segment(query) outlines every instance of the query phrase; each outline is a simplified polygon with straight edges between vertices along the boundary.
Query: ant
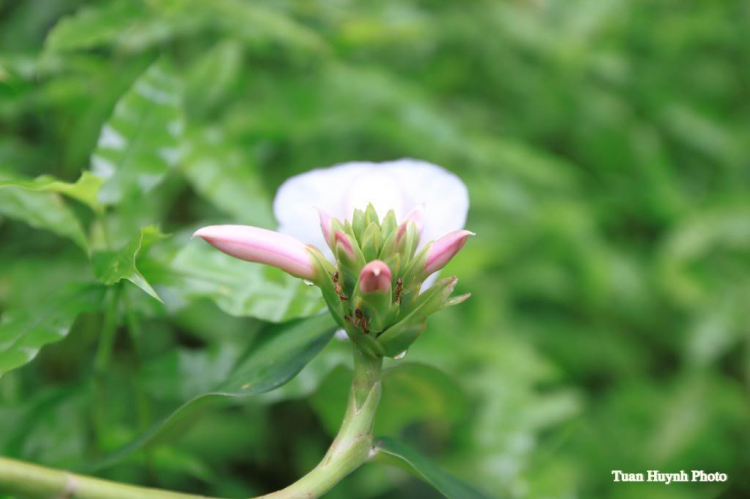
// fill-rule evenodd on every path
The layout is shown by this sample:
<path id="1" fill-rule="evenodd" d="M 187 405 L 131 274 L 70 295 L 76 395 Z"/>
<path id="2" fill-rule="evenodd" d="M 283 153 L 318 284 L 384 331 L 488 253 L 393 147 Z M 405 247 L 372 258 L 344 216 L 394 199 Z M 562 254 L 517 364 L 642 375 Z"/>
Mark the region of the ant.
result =
<path id="1" fill-rule="evenodd" d="M 341 284 L 339 280 L 339 275 L 338 271 L 337 271 L 333 273 L 332 278 L 334 285 L 335 292 L 336 292 L 340 299 L 340 301 L 348 301 L 348 296 L 344 295 L 343 290 Z"/>

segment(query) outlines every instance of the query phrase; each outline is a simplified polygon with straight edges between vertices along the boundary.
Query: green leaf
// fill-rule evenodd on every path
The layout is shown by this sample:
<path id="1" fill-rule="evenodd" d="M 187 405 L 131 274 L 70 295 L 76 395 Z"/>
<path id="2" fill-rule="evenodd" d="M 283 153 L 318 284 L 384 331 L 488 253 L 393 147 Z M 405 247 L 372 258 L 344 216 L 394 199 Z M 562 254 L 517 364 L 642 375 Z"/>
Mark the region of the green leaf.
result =
<path id="1" fill-rule="evenodd" d="M 3 182 L 0 186 L 0 214 L 25 222 L 34 228 L 48 230 L 60 236 L 70 239 L 83 249 L 88 252 L 87 238 L 79 220 L 65 204 L 59 195 L 54 192 L 41 192 L 19 187 L 11 175 L 0 171 L 0 178 Z"/>
<path id="2" fill-rule="evenodd" d="M 93 311 L 102 304 L 105 288 L 99 285 L 83 285 L 69 288 L 57 296 L 23 309 L 14 309 L 4 313 L 0 325 L 0 377 L 9 370 L 17 368 L 31 361 L 45 345 L 59 341 L 67 335 L 79 313 Z"/>
<path id="3" fill-rule="evenodd" d="M 151 447 L 185 431 L 202 409 L 217 402 L 243 398 L 271 391 L 294 378 L 329 342 L 335 329 L 333 321 L 326 313 L 317 316 L 272 326 L 267 330 L 262 332 L 260 342 L 251 348 L 248 356 L 239 362 L 228 377 L 216 385 L 213 390 L 198 394 L 189 400 L 138 438 L 91 466 L 89 470 L 97 470 L 111 466 L 142 447 Z M 193 376 L 202 376 L 207 373 L 195 372 Z"/>
<path id="4" fill-rule="evenodd" d="M 241 261 L 218 251 L 200 240 L 187 240 L 183 237 L 173 239 L 172 244 L 184 244 L 171 259 L 169 255 L 159 255 L 152 261 L 151 254 L 141 267 L 144 273 L 159 291 L 168 307 L 178 309 L 197 299 L 210 299 L 229 315 L 253 317 L 272 322 L 282 322 L 295 318 L 313 316 L 326 308 L 317 287 L 306 286 L 299 280 L 273 267 Z"/>
<path id="5" fill-rule="evenodd" d="M 375 447 L 377 452 L 390 456 L 399 460 L 404 464 L 416 475 L 432 486 L 448 499 L 488 499 L 488 496 L 443 470 L 412 448 L 395 440 L 384 437 L 376 440 Z"/>
<path id="6" fill-rule="evenodd" d="M 375 424 L 375 433 L 381 435 L 395 435 L 412 423 L 419 421 L 439 421 L 449 423 L 456 423 L 466 416 L 469 405 L 468 398 L 464 390 L 449 375 L 437 368 L 423 363 L 408 362 L 399 364 L 385 371 L 383 377 L 383 392 Z M 312 404 L 326 428 L 332 433 L 336 432 L 342 420 L 346 407 L 346 399 L 341 397 L 341 393 L 346 393 L 351 380 L 351 370 L 340 364 L 328 374 L 311 400 Z"/>
<path id="7" fill-rule="evenodd" d="M 152 6 L 155 12 L 164 17 L 169 16 L 169 25 L 180 24 L 191 18 L 201 20 L 204 24 L 219 28 L 226 34 L 249 44 L 275 42 L 286 48 L 293 48 L 316 53 L 324 53 L 327 49 L 326 42 L 318 33 L 290 17 L 279 12 L 274 8 L 269 8 L 250 2 L 239 0 L 216 0 L 209 2 L 201 0 L 177 0 L 173 2 L 154 2 Z"/>
<path id="8" fill-rule="evenodd" d="M 204 198 L 239 222 L 272 229 L 275 223 L 271 210 L 271 201 L 263 186 L 258 171 L 252 168 L 252 157 L 228 141 L 223 130 L 211 128 L 201 133 L 194 133 L 189 135 L 185 160 L 181 164 L 182 172 L 195 190 Z"/>
<path id="9" fill-rule="evenodd" d="M 152 64 L 136 81 L 116 105 L 113 114 L 103 128 L 91 160 L 94 173 L 105 180 L 98 199 L 105 204 L 116 204 L 127 198 L 145 194 L 161 182 L 166 174 L 181 156 L 179 147 L 184 128 L 180 97 L 179 83 L 168 64 L 161 60 Z"/>
<path id="10" fill-rule="evenodd" d="M 50 32 L 45 42 L 46 49 L 52 51 L 67 51 L 88 49 L 103 45 L 108 45 L 121 37 L 126 27 L 142 18 L 145 10 L 139 0 L 127 1 L 103 2 L 96 5 L 82 8 L 73 14 L 62 19 Z"/>
<path id="11" fill-rule="evenodd" d="M 158 301 L 163 301 L 139 271 L 136 264 L 139 254 L 156 241 L 165 237 L 155 226 L 148 226 L 142 228 L 139 234 L 117 251 L 105 251 L 95 253 L 92 258 L 92 264 L 95 276 L 108 287 L 118 283 L 123 279 L 127 279 Z"/>
<path id="12" fill-rule="evenodd" d="M 85 204 L 95 211 L 100 211 L 104 208 L 98 200 L 98 192 L 102 184 L 102 180 L 95 175 L 89 172 L 84 172 L 76 183 L 65 182 L 48 175 L 43 175 L 32 180 L 28 179 L 10 179 L 0 181 L 0 188 L 12 186 L 19 187 L 32 191 L 41 192 L 48 191 L 61 193 L 79 201 Z"/>
<path id="13" fill-rule="evenodd" d="M 69 462 L 86 451 L 87 438 L 91 430 L 87 417 L 90 413 L 92 402 L 87 389 L 80 387 L 52 385 L 48 387 L 40 387 L 21 401 L 0 404 L 0 426 L 14 429 L 3 433 L 0 437 L 0 452 L 4 456 L 13 457 L 50 466 L 65 467 Z M 60 421 L 65 421 L 64 427 L 60 427 Z"/>
<path id="14" fill-rule="evenodd" d="M 245 47 L 236 40 L 222 40 L 198 59 L 191 67 L 188 74 L 185 103 L 190 117 L 197 116 L 203 118 L 212 117 L 226 109 L 224 105 L 232 98 L 233 92 L 237 90 L 244 67 Z"/>

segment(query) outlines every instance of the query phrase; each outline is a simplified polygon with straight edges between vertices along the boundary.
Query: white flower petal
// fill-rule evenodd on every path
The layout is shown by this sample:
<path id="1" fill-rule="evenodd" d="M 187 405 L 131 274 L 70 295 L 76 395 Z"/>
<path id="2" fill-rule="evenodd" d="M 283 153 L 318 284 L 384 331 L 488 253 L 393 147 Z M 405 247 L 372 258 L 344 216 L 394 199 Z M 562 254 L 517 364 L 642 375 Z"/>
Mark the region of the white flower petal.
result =
<path id="1" fill-rule="evenodd" d="M 316 208 L 324 210 L 333 217 L 343 220 L 350 219 L 355 208 L 366 208 L 368 203 L 373 203 L 380 216 L 393 208 L 399 221 L 418 205 L 424 205 L 424 226 L 422 232 L 423 243 L 435 240 L 448 233 L 463 228 L 469 205 L 468 193 L 465 185 L 456 175 L 436 165 L 422 161 L 410 159 L 396 161 L 380 163 L 358 162 L 342 164 L 326 169 L 318 169 L 290 178 L 279 188 L 274 203 L 274 212 L 280 224 L 279 231 L 315 245 L 331 257 L 320 230 Z"/>
<path id="2" fill-rule="evenodd" d="M 340 166 L 324 169 L 316 169 L 287 179 L 278 189 L 274 202 L 274 213 L 279 223 L 278 231 L 291 235 L 306 243 L 313 244 L 331 258 L 332 254 L 328 248 L 321 231 L 317 209 L 323 210 L 335 218 L 344 219 L 346 191 L 354 177 L 369 167 L 370 163 L 350 163 Z"/>
<path id="3" fill-rule="evenodd" d="M 438 239 L 448 233 L 463 228 L 465 224 L 469 206 L 468 190 L 463 182 L 454 174 L 436 165 L 424 161 L 409 159 L 404 159 L 383 164 L 397 178 L 400 185 L 406 190 L 408 211 L 421 204 L 424 208 L 422 239 L 423 243 Z"/>

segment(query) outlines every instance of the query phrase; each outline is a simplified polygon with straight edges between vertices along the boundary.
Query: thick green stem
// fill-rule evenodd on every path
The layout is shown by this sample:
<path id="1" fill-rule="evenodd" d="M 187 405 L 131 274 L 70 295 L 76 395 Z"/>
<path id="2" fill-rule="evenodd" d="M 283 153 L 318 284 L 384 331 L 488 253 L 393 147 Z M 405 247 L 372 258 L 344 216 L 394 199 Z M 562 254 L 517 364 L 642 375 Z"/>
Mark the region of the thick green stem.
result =
<path id="1" fill-rule="evenodd" d="M 368 356 L 354 345 L 354 374 L 346 412 L 341 428 L 325 457 L 312 471 L 296 482 L 283 490 L 263 496 L 257 499 L 315 499 L 328 491 L 346 476 L 358 468 L 369 458 L 372 451 L 374 418 L 381 394 L 382 359 Z M 0 457 L 0 493 L 15 493 L 22 497 L 58 497 L 68 499 L 198 499 L 204 496 L 177 493 L 123 484 L 79 475 Z"/>
<path id="2" fill-rule="evenodd" d="M 313 499 L 321 496 L 349 474 L 366 462 L 372 450 L 373 436 L 372 432 L 375 414 L 380 398 L 382 389 L 381 385 L 382 359 L 370 357 L 354 345 L 354 374 L 345 416 L 338 434 L 324 458 L 312 471 L 290 486 L 277 492 L 263 496 L 258 499 Z"/>
<path id="3" fill-rule="evenodd" d="M 177 493 L 135 486 L 77 475 L 64 471 L 52 469 L 0 457 L 0 492 L 5 493 L 16 494 L 20 497 L 80 499 L 197 499 L 203 496 Z"/>

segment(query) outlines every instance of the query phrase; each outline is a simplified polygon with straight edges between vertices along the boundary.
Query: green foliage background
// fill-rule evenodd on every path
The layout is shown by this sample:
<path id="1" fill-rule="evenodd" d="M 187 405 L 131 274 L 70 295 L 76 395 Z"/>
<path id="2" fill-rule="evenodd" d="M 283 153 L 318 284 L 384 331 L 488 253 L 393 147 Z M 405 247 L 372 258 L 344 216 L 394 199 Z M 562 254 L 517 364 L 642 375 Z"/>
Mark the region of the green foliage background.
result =
<path id="1" fill-rule="evenodd" d="M 289 321 L 321 311 L 316 291 L 267 268 L 233 261 L 189 238 L 190 230 L 209 223 L 232 222 L 274 227 L 270 203 L 277 186 L 289 175 L 350 160 L 424 159 L 451 168 L 468 184 L 472 203 L 468 225 L 477 235 L 448 269 L 472 299 L 433 318 L 424 336 L 388 376 L 378 433 L 402 438 L 493 497 L 568 498 L 697 498 L 750 496 L 750 306 L 750 4 L 739 0 L 327 1 L 157 0 L 0 0 L 0 373 L 0 454 L 130 482 L 229 497 L 245 497 L 285 486 L 320 459 L 343 412 L 348 376 L 348 346 L 335 340 L 289 384 L 257 397 L 233 396 L 186 411 L 173 429 L 114 455 L 188 400 L 232 382 L 232 365 L 248 366 L 247 352 L 267 343 Z M 330 493 L 331 498 L 431 498 L 438 494 L 398 469 L 367 465 Z M 702 469 L 728 473 L 726 484 L 612 484 L 613 468 L 634 472 Z"/>

